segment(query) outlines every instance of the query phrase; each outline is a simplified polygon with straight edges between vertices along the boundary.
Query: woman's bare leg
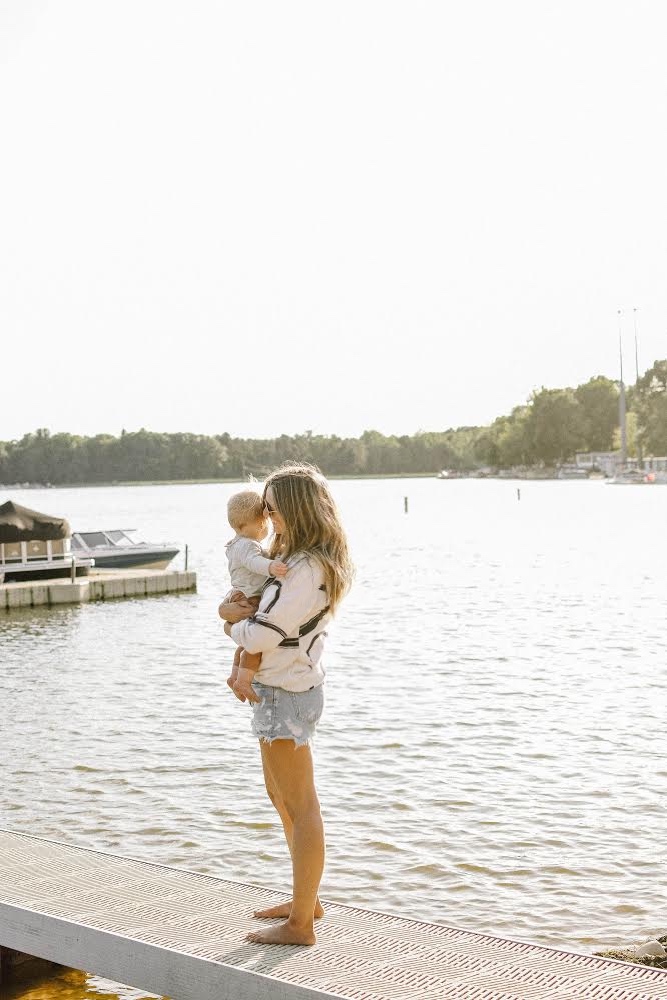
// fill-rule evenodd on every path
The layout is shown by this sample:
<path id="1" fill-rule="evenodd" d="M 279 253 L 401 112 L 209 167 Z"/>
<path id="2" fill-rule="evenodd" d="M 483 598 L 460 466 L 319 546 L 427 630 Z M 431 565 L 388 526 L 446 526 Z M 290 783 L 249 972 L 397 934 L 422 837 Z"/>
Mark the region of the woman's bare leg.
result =
<path id="1" fill-rule="evenodd" d="M 270 769 L 270 765 L 266 751 L 269 745 L 264 741 L 260 741 L 260 746 L 265 783 L 268 794 L 281 819 L 287 844 L 292 856 L 293 824 L 284 804 L 278 793 L 277 786 Z M 289 918 L 292 907 L 292 900 L 284 903 L 254 912 L 253 917 L 260 919 Z M 318 896 L 315 903 L 314 914 L 315 919 L 321 918 L 325 913 Z"/>
<path id="2" fill-rule="evenodd" d="M 285 922 L 262 931 L 248 933 L 247 939 L 254 942 L 302 945 L 315 944 L 314 915 L 324 863 L 325 846 L 323 825 L 314 781 L 312 755 L 309 746 L 295 747 L 292 740 L 277 740 L 263 745 L 262 754 L 266 764 L 274 793 L 292 823 L 288 843 L 291 851 L 293 874 L 293 894 L 289 916 Z M 288 838 L 289 823 L 285 830 Z"/>

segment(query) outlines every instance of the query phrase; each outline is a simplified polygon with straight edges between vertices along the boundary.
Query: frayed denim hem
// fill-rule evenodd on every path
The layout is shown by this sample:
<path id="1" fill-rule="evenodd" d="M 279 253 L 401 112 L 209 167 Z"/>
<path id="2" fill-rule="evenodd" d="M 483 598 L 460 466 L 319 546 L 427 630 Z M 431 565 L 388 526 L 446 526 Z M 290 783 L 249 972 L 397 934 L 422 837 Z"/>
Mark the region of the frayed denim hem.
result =
<path id="1" fill-rule="evenodd" d="M 259 736 L 259 742 L 269 745 L 279 740 L 292 742 L 294 745 L 294 749 L 304 746 L 308 746 L 313 742 L 314 736 L 309 738 L 309 737 L 302 738 L 281 736 L 275 736 L 271 737 L 267 736 Z"/>

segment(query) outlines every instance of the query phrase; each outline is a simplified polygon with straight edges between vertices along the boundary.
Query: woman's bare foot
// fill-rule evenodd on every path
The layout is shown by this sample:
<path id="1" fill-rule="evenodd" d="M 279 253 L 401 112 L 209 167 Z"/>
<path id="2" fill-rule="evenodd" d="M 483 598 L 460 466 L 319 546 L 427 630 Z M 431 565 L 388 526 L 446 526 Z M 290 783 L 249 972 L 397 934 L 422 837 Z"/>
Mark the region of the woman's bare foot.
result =
<path id="1" fill-rule="evenodd" d="M 292 906 L 292 901 L 291 901 L 254 912 L 253 917 L 257 919 L 262 919 L 289 918 Z M 314 911 L 314 918 L 319 919 L 323 917 L 325 911 L 318 899 Z"/>
<path id="2" fill-rule="evenodd" d="M 250 932 L 246 935 L 246 941 L 257 943 L 310 946 L 315 944 L 316 938 L 313 928 L 297 928 L 288 921 L 284 923 L 262 931 Z"/>

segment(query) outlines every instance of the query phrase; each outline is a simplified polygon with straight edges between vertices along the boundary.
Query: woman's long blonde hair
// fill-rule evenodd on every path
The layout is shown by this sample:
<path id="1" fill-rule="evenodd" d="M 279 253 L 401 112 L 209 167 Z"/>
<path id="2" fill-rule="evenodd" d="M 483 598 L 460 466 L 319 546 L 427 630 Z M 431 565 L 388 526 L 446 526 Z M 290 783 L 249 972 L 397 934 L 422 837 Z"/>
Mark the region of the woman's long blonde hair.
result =
<path id="1" fill-rule="evenodd" d="M 315 466 L 304 463 L 285 463 L 269 476 L 265 482 L 262 500 L 266 500 L 267 488 L 271 488 L 277 509 L 285 521 L 285 532 L 273 537 L 269 551 L 271 557 L 285 560 L 298 553 L 310 556 L 319 562 L 323 569 L 329 607 L 334 612 L 350 587 L 354 570 L 349 554 L 347 542 L 338 511 L 325 478 Z"/>

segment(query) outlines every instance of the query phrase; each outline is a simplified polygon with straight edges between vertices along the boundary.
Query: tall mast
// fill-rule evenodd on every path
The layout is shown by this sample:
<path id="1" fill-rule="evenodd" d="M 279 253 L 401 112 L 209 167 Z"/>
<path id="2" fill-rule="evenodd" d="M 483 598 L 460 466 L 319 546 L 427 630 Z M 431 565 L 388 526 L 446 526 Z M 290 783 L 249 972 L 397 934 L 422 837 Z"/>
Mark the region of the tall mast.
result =
<path id="1" fill-rule="evenodd" d="M 622 312 L 619 308 L 618 313 L 619 335 L 620 386 L 619 404 L 620 450 L 620 464 L 623 469 L 627 461 L 627 435 L 626 404 L 625 389 L 623 377 L 623 362 L 622 341 L 621 322 Z"/>
<path id="2" fill-rule="evenodd" d="M 639 375 L 638 352 L 637 307 L 633 307 L 634 329 L 635 355 L 636 376 L 634 402 L 635 412 L 639 411 L 638 415 L 641 419 L 642 413 L 642 408 L 640 402 Z M 643 451 L 640 433 L 636 433 L 636 445 L 638 464 L 640 468 L 644 468 L 643 459 Z"/>

